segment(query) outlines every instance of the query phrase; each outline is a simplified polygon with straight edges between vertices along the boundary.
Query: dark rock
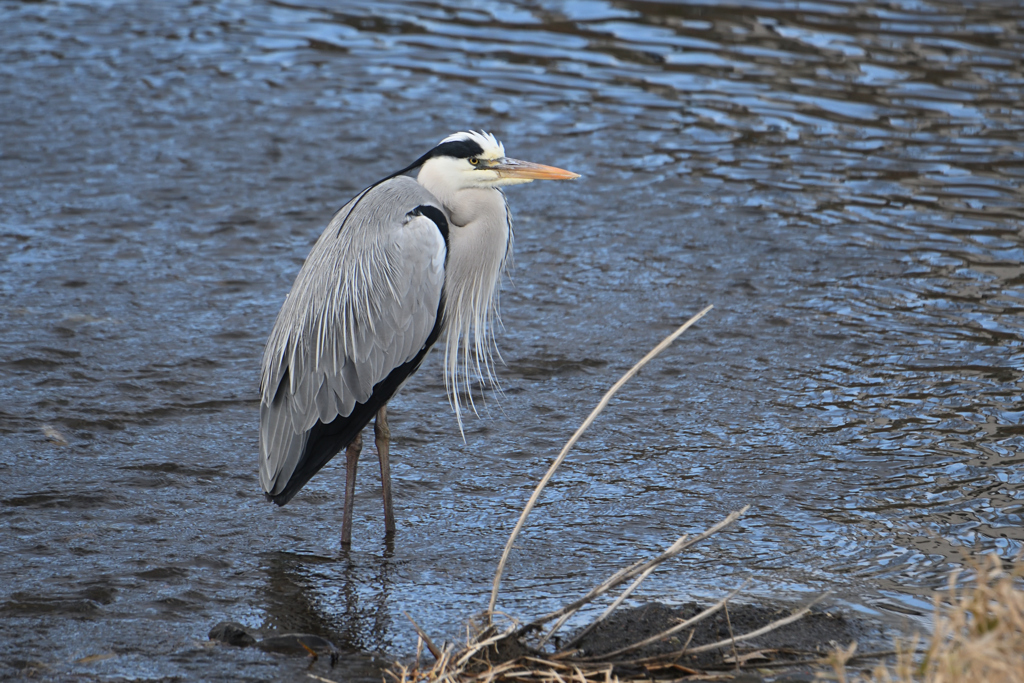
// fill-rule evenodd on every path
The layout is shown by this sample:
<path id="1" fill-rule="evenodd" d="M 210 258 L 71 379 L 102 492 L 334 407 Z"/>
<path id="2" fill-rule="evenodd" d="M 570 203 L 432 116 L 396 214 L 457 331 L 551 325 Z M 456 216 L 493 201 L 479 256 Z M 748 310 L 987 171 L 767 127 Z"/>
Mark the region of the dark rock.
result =
<path id="1" fill-rule="evenodd" d="M 253 645 L 257 643 L 257 638 L 248 632 L 244 627 L 237 623 L 224 621 L 217 624 L 210 631 L 208 635 L 210 640 L 218 641 L 233 646 L 244 647 Z"/>
<path id="2" fill-rule="evenodd" d="M 756 653 L 767 661 L 782 662 L 819 657 L 828 653 L 837 645 L 844 646 L 856 640 L 862 643 L 879 637 L 880 633 L 859 620 L 848 618 L 836 612 L 815 609 L 801 619 L 757 638 L 736 643 L 735 653 L 741 656 Z M 657 602 L 632 609 L 620 609 L 583 638 L 577 645 L 587 656 L 601 656 L 659 633 L 701 612 L 706 606 L 690 603 L 672 607 Z M 756 630 L 790 614 L 793 608 L 759 605 L 729 604 L 728 616 L 724 609 L 666 640 L 643 647 L 622 656 L 627 659 L 666 654 L 715 642 Z M 677 660 L 679 664 L 698 669 L 728 669 L 733 658 L 733 647 L 728 647 L 696 655 L 683 655 Z"/>

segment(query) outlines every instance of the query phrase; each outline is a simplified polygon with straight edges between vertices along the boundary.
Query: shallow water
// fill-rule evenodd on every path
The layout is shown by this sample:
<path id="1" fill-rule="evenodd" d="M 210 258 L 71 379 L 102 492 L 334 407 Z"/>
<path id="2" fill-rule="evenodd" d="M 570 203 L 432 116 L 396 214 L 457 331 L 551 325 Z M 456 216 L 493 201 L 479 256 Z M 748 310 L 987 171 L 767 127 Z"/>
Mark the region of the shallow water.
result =
<path id="1" fill-rule="evenodd" d="M 673 4 L 650 2 L 302 3 L 229 0 L 221 3 L 0 2 L 0 515 L 0 670 L 5 676 L 283 679 L 311 672 L 339 679 L 379 680 L 379 662 L 416 650 L 407 612 L 436 638 L 458 638 L 465 618 L 485 606 L 498 555 L 535 481 L 608 386 L 669 331 L 709 302 L 716 309 L 620 393 L 553 480 L 514 552 L 498 607 L 520 618 L 540 614 L 629 562 L 750 503 L 750 516 L 650 580 L 637 599 L 676 601 L 717 595 L 751 577 L 746 596 L 806 596 L 831 588 L 841 604 L 892 624 L 928 611 L 928 594 L 971 555 L 992 550 L 1009 557 L 1023 547 L 1024 229 L 1024 10 L 1009 3 L 958 2 Z M 352 551 L 338 547 L 344 469 L 334 462 L 284 509 L 263 502 L 256 476 L 258 366 L 263 343 L 300 263 L 333 211 L 364 185 L 404 166 L 449 132 L 469 128 L 493 130 L 514 156 L 583 172 L 578 183 L 540 183 L 508 191 L 516 218 L 516 266 L 502 296 L 501 385 L 460 439 L 434 354 L 391 405 L 398 535 L 385 544 L 372 447 L 363 456 Z M 204 644 L 209 627 L 221 620 L 325 635 L 345 653 L 339 666 Z"/>

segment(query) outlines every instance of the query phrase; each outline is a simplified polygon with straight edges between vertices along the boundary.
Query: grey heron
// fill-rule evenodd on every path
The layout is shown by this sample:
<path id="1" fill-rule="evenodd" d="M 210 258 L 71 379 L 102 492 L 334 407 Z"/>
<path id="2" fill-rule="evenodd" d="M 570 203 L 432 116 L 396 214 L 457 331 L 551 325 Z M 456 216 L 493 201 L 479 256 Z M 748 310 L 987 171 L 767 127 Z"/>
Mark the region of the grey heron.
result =
<path id="1" fill-rule="evenodd" d="M 544 179 L 575 179 L 579 175 L 562 169 L 508 158 L 501 143 L 492 134 L 462 131 L 447 137 L 412 164 L 363 190 L 334 215 L 305 261 L 276 319 L 262 360 L 259 479 L 268 499 L 284 506 L 334 455 L 346 448 L 346 479 L 341 544 L 350 545 L 355 474 L 364 428 L 375 415 L 375 436 L 383 486 L 385 530 L 389 536 L 395 531 L 391 494 L 386 404 L 421 363 L 434 342 L 443 337 L 446 344 L 444 371 L 446 389 L 461 429 L 460 383 L 468 387 L 471 372 L 491 377 L 492 320 L 500 281 L 512 243 L 511 216 L 502 187 Z M 415 179 L 405 174 L 419 170 Z"/>

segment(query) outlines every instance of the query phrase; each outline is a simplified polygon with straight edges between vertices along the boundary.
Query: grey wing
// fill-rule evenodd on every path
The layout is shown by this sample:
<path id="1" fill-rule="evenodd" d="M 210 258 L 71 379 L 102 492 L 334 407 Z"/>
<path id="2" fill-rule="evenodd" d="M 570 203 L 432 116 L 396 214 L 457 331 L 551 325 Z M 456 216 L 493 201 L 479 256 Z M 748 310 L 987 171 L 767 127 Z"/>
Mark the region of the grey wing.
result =
<path id="1" fill-rule="evenodd" d="M 375 186 L 340 210 L 315 244 L 277 318 L 263 357 L 260 416 L 260 481 L 267 494 L 280 497 L 293 476 L 300 477 L 278 503 L 286 502 L 338 449 L 316 463 L 308 463 L 310 432 L 319 423 L 326 425 L 351 414 L 374 395 L 374 389 L 400 367 L 409 365 L 438 336 L 435 329 L 442 298 L 446 243 L 439 225 L 416 209 L 427 204 L 443 212 L 437 199 L 409 177 L 400 176 Z"/>

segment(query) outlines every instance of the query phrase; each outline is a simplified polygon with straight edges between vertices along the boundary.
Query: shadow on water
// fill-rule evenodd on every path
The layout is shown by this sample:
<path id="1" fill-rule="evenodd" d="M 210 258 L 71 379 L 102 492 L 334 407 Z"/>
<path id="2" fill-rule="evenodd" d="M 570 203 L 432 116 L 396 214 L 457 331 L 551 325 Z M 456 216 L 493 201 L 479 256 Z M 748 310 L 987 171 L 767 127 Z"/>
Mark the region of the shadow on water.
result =
<path id="1" fill-rule="evenodd" d="M 386 653 L 393 642 L 394 617 L 391 605 L 393 576 L 396 570 L 393 561 L 394 549 L 386 547 L 380 556 L 341 551 L 337 559 L 284 552 L 265 553 L 262 558 L 266 573 L 265 614 L 262 630 L 314 634 L 330 640 L 343 652 L 375 652 Z"/>
<path id="2" fill-rule="evenodd" d="M 846 607 L 899 625 L 930 611 L 929 596 L 968 556 L 992 550 L 1007 558 L 1024 548 L 1024 243 L 1024 9 L 1011 3 L 896 2 L 348 2 L 25 3 L 0 0 L 0 540 L 0 673 L 62 680 L 72 676 L 288 679 L 311 671 L 329 678 L 379 680 L 381 660 L 416 651 L 407 611 L 434 637 L 459 639 L 463 620 L 484 607 L 500 548 L 542 470 L 615 378 L 688 315 L 713 302 L 716 311 L 629 385 L 583 439 L 547 491 L 511 558 L 499 607 L 517 617 L 549 611 L 631 561 L 750 502 L 752 515 L 651 582 L 640 599 L 681 601 L 717 595 L 751 577 L 750 596 L 802 597 L 831 588 Z M 466 127 L 493 130 L 512 154 L 584 173 L 573 186 L 513 188 L 508 193 L 516 225 L 515 265 L 502 297 L 502 396 L 489 396 L 459 438 L 434 354 L 391 405 L 397 538 L 385 546 L 376 478 L 360 475 L 351 553 L 338 552 L 343 467 L 331 464 L 284 509 L 263 502 L 256 476 L 258 366 L 265 335 L 310 246 L 334 210 L 365 185 L 402 167 L 441 137 Z M 208 628 L 224 619 L 255 629 L 300 630 L 329 638 L 346 654 L 338 665 L 208 644 Z"/>

